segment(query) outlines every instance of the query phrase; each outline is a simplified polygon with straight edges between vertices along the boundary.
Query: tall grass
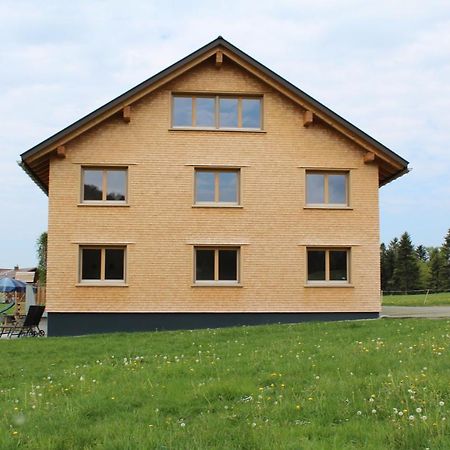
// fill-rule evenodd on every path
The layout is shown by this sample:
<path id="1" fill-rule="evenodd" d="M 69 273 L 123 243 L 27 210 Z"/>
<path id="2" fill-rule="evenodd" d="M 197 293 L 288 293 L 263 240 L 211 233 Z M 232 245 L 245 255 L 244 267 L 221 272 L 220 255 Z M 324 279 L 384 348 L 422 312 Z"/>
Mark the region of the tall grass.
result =
<path id="1" fill-rule="evenodd" d="M 423 449 L 450 449 L 449 420 L 450 321 L 400 321 L 380 320 L 371 321 L 262 326 L 209 330 L 109 335 L 75 338 L 26 339 L 0 342 L 2 361 L 0 372 L 0 415 L 1 419 L 0 448 L 79 449 L 101 448 L 116 449 Z"/>

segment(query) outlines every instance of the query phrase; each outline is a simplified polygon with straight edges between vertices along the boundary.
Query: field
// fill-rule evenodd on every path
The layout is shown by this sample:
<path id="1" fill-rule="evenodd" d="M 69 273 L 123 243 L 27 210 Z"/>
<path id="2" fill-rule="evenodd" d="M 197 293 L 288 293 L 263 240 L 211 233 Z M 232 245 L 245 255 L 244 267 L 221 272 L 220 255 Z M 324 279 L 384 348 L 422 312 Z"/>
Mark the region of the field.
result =
<path id="1" fill-rule="evenodd" d="M 446 305 L 450 305 L 450 292 L 446 292 L 442 293 L 435 293 L 427 295 L 425 293 L 421 294 L 407 295 L 384 295 L 382 301 L 383 305 L 389 306 L 393 305 L 398 306 L 429 306 Z"/>
<path id="2" fill-rule="evenodd" d="M 0 448 L 75 449 L 105 448 L 112 449 L 279 449 L 450 449 L 450 397 L 449 372 L 450 321 L 441 320 L 384 320 L 263 326 L 209 330 L 110 335 L 74 338 L 1 340 L 0 393 Z"/>

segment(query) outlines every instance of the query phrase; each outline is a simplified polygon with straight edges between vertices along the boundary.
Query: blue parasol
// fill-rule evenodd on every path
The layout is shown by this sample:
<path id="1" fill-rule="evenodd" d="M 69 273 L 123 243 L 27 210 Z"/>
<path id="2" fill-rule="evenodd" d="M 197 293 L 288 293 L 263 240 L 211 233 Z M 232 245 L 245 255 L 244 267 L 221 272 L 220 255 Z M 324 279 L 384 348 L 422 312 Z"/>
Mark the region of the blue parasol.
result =
<path id="1" fill-rule="evenodd" d="M 0 279 L 0 292 L 24 292 L 26 289 L 26 283 L 11 278 L 5 277 Z"/>

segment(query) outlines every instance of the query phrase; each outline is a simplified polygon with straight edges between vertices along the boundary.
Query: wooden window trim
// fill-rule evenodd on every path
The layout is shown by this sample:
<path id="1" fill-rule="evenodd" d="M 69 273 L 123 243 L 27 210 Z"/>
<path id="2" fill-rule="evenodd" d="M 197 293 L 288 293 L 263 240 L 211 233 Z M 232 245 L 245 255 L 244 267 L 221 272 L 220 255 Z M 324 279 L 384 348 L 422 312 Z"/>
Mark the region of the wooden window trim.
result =
<path id="1" fill-rule="evenodd" d="M 241 169 L 239 168 L 200 167 L 194 167 L 193 207 L 207 207 L 242 208 L 241 201 Z M 197 173 L 201 172 L 205 172 L 214 173 L 214 202 L 197 201 Z M 220 182 L 219 184 L 220 173 L 237 173 L 236 192 L 237 197 L 236 202 L 228 202 L 220 201 Z"/>
<path id="2" fill-rule="evenodd" d="M 241 247 L 233 245 L 222 245 L 218 246 L 202 245 L 195 245 L 193 248 L 193 282 L 192 286 L 215 286 L 232 287 L 241 286 Z M 207 250 L 214 251 L 214 280 L 196 280 L 196 266 L 197 250 Z M 236 270 L 237 280 L 219 280 L 219 252 L 222 250 L 236 250 Z"/>
<path id="3" fill-rule="evenodd" d="M 97 285 L 112 286 L 119 285 L 121 286 L 126 285 L 127 279 L 127 245 L 80 245 L 78 253 L 78 285 Z M 100 266 L 100 279 L 82 279 L 83 250 L 85 249 L 100 250 L 101 265 Z M 123 279 L 112 280 L 105 278 L 106 258 L 106 249 L 119 250 L 123 250 Z"/>
<path id="4" fill-rule="evenodd" d="M 116 206 L 124 206 L 128 205 L 128 193 L 129 189 L 128 185 L 129 177 L 129 170 L 128 166 L 94 166 L 88 165 L 86 166 L 82 165 L 81 168 L 80 205 L 89 205 Z M 96 170 L 102 172 L 102 200 L 84 200 L 84 188 L 85 172 L 89 170 Z M 107 175 L 108 171 L 121 171 L 125 172 L 125 200 L 107 200 Z"/>
<path id="5" fill-rule="evenodd" d="M 350 202 L 350 170 L 305 170 L 305 209 L 346 209 L 350 210 L 354 208 L 352 208 Z M 346 203 L 329 203 L 329 184 L 328 177 L 331 175 L 344 175 L 346 183 Z M 324 176 L 324 184 L 323 188 L 324 192 L 324 203 L 308 203 L 308 175 L 313 175 L 315 174 Z"/>
<path id="6" fill-rule="evenodd" d="M 314 246 L 305 246 L 305 257 L 306 265 L 305 263 L 306 271 L 305 278 L 307 286 L 321 286 L 325 287 L 330 286 L 351 286 L 351 260 L 351 247 L 345 246 L 318 247 Z M 325 251 L 325 280 L 309 280 L 308 277 L 309 268 L 308 265 L 308 251 Z M 347 279 L 342 281 L 338 280 L 330 280 L 330 251 L 346 251 L 346 259 Z"/>
<path id="7" fill-rule="evenodd" d="M 235 131 L 258 132 L 264 132 L 263 126 L 264 122 L 263 118 L 264 114 L 264 96 L 261 94 L 234 94 L 230 93 L 226 94 L 208 93 L 197 94 L 173 93 L 171 94 L 170 123 L 170 130 L 199 130 L 222 131 Z M 196 110 L 197 98 L 215 98 L 215 118 L 213 127 L 199 126 L 196 125 Z M 220 127 L 220 98 L 238 99 L 238 127 Z M 260 107 L 259 128 L 244 128 L 242 125 L 243 121 L 242 112 L 243 109 L 242 104 L 243 99 L 259 99 L 260 103 Z M 174 100 L 176 97 L 191 98 L 192 111 L 191 112 L 191 126 L 174 126 Z"/>

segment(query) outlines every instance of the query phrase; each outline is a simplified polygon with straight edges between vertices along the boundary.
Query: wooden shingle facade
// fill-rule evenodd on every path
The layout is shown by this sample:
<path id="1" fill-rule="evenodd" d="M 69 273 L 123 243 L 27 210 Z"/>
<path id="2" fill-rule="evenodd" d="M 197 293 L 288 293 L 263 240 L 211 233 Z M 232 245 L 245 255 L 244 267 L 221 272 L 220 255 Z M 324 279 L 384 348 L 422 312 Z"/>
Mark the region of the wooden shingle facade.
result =
<path id="1" fill-rule="evenodd" d="M 47 303 L 49 335 L 79 334 L 121 330 L 167 329 L 306 320 L 377 317 L 380 309 L 378 188 L 407 172 L 409 163 L 220 37 L 214 41 L 21 155 L 24 169 L 49 196 Z"/>

